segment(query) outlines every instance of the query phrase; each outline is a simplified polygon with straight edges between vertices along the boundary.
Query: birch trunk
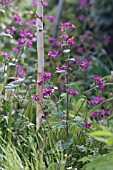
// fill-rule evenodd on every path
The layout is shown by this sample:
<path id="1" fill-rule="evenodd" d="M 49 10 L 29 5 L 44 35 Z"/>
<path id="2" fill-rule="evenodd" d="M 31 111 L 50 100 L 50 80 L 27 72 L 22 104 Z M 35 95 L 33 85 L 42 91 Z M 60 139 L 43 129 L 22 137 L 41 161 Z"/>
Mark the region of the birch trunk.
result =
<path id="1" fill-rule="evenodd" d="M 43 1 L 39 0 L 37 0 L 37 7 L 36 18 L 37 34 L 37 45 L 38 61 L 38 66 L 37 81 L 40 82 L 42 75 L 42 74 L 44 71 L 44 49 L 43 34 Z M 39 104 L 42 104 L 43 97 L 42 92 L 42 85 L 39 85 L 37 82 L 37 92 L 39 99 L 40 102 L 37 102 L 36 105 L 36 126 L 37 130 L 38 130 L 42 123 L 42 120 L 43 112 L 41 108 L 41 105 Z"/>

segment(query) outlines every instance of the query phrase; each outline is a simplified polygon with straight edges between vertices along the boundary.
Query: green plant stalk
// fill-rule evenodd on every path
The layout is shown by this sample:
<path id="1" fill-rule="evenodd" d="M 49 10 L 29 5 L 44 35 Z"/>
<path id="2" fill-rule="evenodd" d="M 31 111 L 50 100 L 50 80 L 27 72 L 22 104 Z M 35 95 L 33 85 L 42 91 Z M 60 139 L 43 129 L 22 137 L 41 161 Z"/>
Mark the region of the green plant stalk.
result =
<path id="1" fill-rule="evenodd" d="M 67 92 L 66 101 L 66 138 L 68 141 L 69 129 L 68 121 L 69 119 L 69 95 Z M 66 85 L 67 83 L 66 90 L 67 90 L 69 82 L 69 75 L 67 71 L 66 78 Z M 67 56 L 67 65 L 69 68 L 69 57 L 70 53 L 68 53 Z"/>
<path id="2" fill-rule="evenodd" d="M 11 107 L 9 109 L 9 113 L 8 124 L 7 128 L 8 132 L 7 137 L 9 143 L 11 143 L 11 124 L 12 114 L 12 110 L 11 103 L 9 107 Z"/>

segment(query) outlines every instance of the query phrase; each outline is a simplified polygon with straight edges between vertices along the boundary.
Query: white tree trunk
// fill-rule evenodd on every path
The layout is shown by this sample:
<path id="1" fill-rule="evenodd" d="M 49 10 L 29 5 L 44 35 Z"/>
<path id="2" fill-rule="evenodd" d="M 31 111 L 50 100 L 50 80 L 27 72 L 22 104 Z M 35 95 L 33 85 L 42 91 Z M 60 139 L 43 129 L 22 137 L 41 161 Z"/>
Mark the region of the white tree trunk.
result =
<path id="1" fill-rule="evenodd" d="M 36 18 L 37 34 L 37 45 L 38 61 L 38 69 L 37 80 L 39 83 L 40 79 L 41 81 L 42 73 L 44 73 L 44 49 L 43 34 L 43 2 L 41 0 L 37 0 L 37 7 Z M 41 108 L 42 101 L 43 97 L 42 92 L 42 85 L 37 84 L 37 93 L 39 97 L 40 105 L 38 101 L 36 104 L 36 125 L 37 131 L 41 125 L 42 121 L 43 112 Z"/>

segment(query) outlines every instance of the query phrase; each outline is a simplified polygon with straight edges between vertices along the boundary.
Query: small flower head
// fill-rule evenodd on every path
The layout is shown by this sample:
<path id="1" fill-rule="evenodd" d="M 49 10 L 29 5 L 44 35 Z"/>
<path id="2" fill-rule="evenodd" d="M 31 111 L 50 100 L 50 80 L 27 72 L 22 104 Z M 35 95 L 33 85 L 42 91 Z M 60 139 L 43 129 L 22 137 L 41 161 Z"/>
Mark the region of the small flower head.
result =
<path id="1" fill-rule="evenodd" d="M 90 105 L 94 104 L 98 104 L 104 101 L 105 99 L 98 96 L 95 96 L 93 100 L 88 101 L 88 102 Z"/>
<path id="2" fill-rule="evenodd" d="M 73 28 L 76 28 L 73 24 L 72 25 L 70 21 L 69 21 L 65 23 L 62 23 L 59 27 L 61 31 L 70 30 Z"/>
<path id="3" fill-rule="evenodd" d="M 51 50 L 53 51 L 49 51 L 48 54 L 50 56 L 54 58 L 54 59 L 59 56 L 62 51 L 61 50 L 55 51 L 57 50 Z"/>
<path id="4" fill-rule="evenodd" d="M 83 61 L 78 65 L 84 69 L 88 66 L 88 62 L 87 61 Z"/>
<path id="5" fill-rule="evenodd" d="M 38 98 L 39 98 L 37 94 L 33 96 L 32 99 L 33 100 L 38 100 Z"/>
<path id="6" fill-rule="evenodd" d="M 82 127 L 87 128 L 91 127 L 92 123 L 93 122 L 87 122 L 83 124 L 82 123 Z"/>
<path id="7" fill-rule="evenodd" d="M 22 25 L 22 21 L 20 16 L 15 14 L 12 18 L 15 19 L 13 20 L 17 22 L 15 23 L 19 23 L 17 24 Z"/>
<path id="8" fill-rule="evenodd" d="M 68 93 L 73 95 L 77 95 L 78 93 L 75 89 L 71 88 L 69 88 L 65 91 Z"/>
<path id="9" fill-rule="evenodd" d="M 104 88 L 104 82 L 101 81 L 102 77 L 100 76 L 92 76 L 92 78 L 95 84 L 97 84 L 99 88 Z"/>
<path id="10" fill-rule="evenodd" d="M 55 22 L 55 17 L 47 15 L 46 14 L 45 18 L 49 19 L 50 22 Z"/>
<path id="11" fill-rule="evenodd" d="M 43 88 L 43 95 L 48 97 L 49 96 L 54 92 L 54 90 L 50 88 Z"/>
<path id="12" fill-rule="evenodd" d="M 92 111 L 91 116 L 95 119 L 105 117 L 110 115 L 110 112 L 109 112 L 105 110 L 99 110 L 101 111 L 93 112 Z"/>

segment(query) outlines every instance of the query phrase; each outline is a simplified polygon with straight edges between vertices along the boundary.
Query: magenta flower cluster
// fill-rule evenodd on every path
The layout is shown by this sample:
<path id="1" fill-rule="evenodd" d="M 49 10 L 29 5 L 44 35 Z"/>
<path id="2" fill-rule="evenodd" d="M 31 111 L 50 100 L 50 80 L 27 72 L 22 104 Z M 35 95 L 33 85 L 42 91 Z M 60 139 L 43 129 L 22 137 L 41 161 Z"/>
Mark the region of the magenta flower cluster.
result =
<path id="1" fill-rule="evenodd" d="M 21 45 L 25 45 L 27 47 L 32 47 L 32 45 L 34 38 L 33 34 L 31 33 L 29 28 L 25 28 L 24 30 L 20 30 L 20 33 L 19 31 L 20 38 L 17 39 L 17 46 L 13 48 L 13 51 L 18 52 L 20 48 Z"/>
<path id="2" fill-rule="evenodd" d="M 39 98 L 37 94 L 33 96 L 32 99 L 33 100 L 38 100 Z"/>
<path id="3" fill-rule="evenodd" d="M 0 52 L 1 55 L 7 57 L 7 58 L 11 58 L 11 54 L 10 54 L 6 52 Z"/>
<path id="4" fill-rule="evenodd" d="M 22 20 L 20 16 L 15 14 L 13 17 L 12 17 L 17 24 L 22 25 Z"/>
<path id="5" fill-rule="evenodd" d="M 41 1 L 43 6 L 48 6 L 48 2 L 46 1 Z M 33 6 L 37 6 L 37 0 L 33 0 L 32 3 Z"/>
<path id="6" fill-rule="evenodd" d="M 56 67 L 56 71 L 62 71 L 63 70 L 68 71 L 72 71 L 72 68 L 64 65 L 60 66 L 62 67 Z"/>
<path id="7" fill-rule="evenodd" d="M 75 89 L 71 88 L 69 88 L 65 91 L 68 93 L 74 96 L 75 95 L 79 94 L 78 93 Z"/>
<path id="8" fill-rule="evenodd" d="M 66 30 L 70 30 L 74 28 L 76 28 L 74 24 L 70 24 L 72 23 L 69 21 L 65 23 L 62 23 L 59 27 L 62 32 L 65 32 Z"/>
<path id="9" fill-rule="evenodd" d="M 94 104 L 98 104 L 104 101 L 105 99 L 98 96 L 95 96 L 93 100 L 88 101 L 88 102 L 90 105 Z"/>
<path id="10" fill-rule="evenodd" d="M 111 115 L 110 114 L 110 112 L 105 110 L 101 110 L 97 112 L 93 112 L 92 111 L 91 116 L 96 119 L 98 118 L 101 118 L 107 116 Z"/>
<path id="11" fill-rule="evenodd" d="M 102 88 L 100 89 L 104 88 L 104 81 L 103 83 L 101 79 L 103 78 L 100 76 L 92 76 L 92 78 L 95 84 L 97 84 L 99 88 Z"/>
<path id="12" fill-rule="evenodd" d="M 42 74 L 42 77 L 40 82 L 37 83 L 41 85 L 44 84 L 46 80 L 51 78 L 52 74 L 50 72 L 46 72 Z"/>
<path id="13" fill-rule="evenodd" d="M 91 127 L 92 123 L 93 122 L 87 122 L 83 124 L 82 123 L 82 127 L 87 128 Z"/>
<path id="14" fill-rule="evenodd" d="M 43 95 L 47 97 L 51 95 L 54 91 L 53 89 L 49 88 L 43 88 Z"/>
<path id="15" fill-rule="evenodd" d="M 54 58 L 54 59 L 59 56 L 62 51 L 61 50 L 55 51 L 57 50 L 51 50 L 53 51 L 49 51 L 48 54 L 50 56 Z"/>
<path id="16" fill-rule="evenodd" d="M 51 22 L 55 22 L 55 17 L 49 15 L 45 15 L 45 19 L 46 18 Z"/>
<path id="17" fill-rule="evenodd" d="M 5 28 L 4 31 L 7 35 L 8 34 L 13 35 L 17 29 L 17 28 L 13 26 L 13 27 L 10 28 L 12 29 Z"/>

